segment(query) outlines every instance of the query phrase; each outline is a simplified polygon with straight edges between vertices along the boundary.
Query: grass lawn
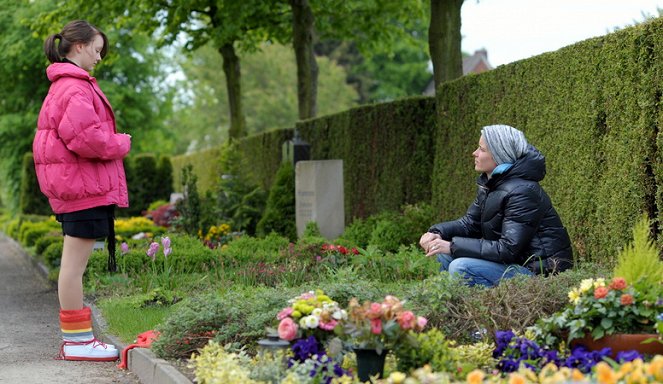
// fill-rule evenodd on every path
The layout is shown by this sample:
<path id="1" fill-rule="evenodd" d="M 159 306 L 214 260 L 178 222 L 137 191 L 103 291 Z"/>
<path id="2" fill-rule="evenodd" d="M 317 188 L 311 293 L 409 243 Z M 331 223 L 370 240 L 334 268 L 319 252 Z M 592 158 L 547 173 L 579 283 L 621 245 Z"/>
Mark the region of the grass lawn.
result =
<path id="1" fill-rule="evenodd" d="M 96 303 L 108 325 L 108 330 L 111 334 L 115 335 L 124 343 L 129 344 L 134 342 L 137 335 L 144 332 L 152 329 L 166 318 L 175 310 L 173 306 L 166 307 L 162 306 L 150 306 L 141 308 L 136 304 L 136 297 L 114 297 L 103 299 Z"/>

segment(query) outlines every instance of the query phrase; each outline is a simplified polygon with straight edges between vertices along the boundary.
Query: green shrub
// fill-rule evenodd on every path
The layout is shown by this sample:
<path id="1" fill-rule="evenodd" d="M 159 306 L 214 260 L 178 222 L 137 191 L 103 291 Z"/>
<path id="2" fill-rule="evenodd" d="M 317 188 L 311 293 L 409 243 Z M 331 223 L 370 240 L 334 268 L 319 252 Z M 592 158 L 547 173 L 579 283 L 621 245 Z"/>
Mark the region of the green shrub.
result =
<path id="1" fill-rule="evenodd" d="M 343 241 L 348 241 L 362 248 L 366 248 L 371 240 L 371 235 L 378 221 L 378 216 L 371 216 L 364 219 L 360 218 L 356 218 L 350 225 L 345 228 L 344 233 L 337 239 Z"/>
<path id="2" fill-rule="evenodd" d="M 156 200 L 163 199 L 163 195 L 158 186 L 159 182 L 158 178 L 156 158 L 153 154 L 147 154 L 143 153 L 130 158 L 129 165 L 132 171 L 127 174 L 128 179 L 127 183 L 129 191 L 129 196 L 131 204 L 125 210 L 128 215 L 135 216 L 141 215 L 148 207 L 150 203 Z"/>
<path id="3" fill-rule="evenodd" d="M 285 162 L 281 164 L 269 193 L 266 206 L 264 213 L 257 226 L 256 233 L 261 236 L 265 236 L 272 232 L 275 232 L 290 239 L 292 241 L 296 241 L 297 235 L 295 216 L 295 175 L 294 166 L 289 162 Z"/>
<path id="4" fill-rule="evenodd" d="M 32 247 L 37 239 L 48 233 L 57 231 L 61 228 L 59 223 L 54 220 L 44 216 L 24 216 L 24 220 L 20 227 L 17 240 L 25 247 Z"/>
<path id="5" fill-rule="evenodd" d="M 59 224 L 53 221 L 44 221 L 46 222 L 34 223 L 25 223 L 22 229 L 21 234 L 21 242 L 25 247 L 29 247 L 34 246 L 39 239 L 47 235 L 61 235 L 61 228 Z"/>
<path id="6" fill-rule="evenodd" d="M 18 237 L 19 231 L 21 224 L 21 217 L 17 217 L 7 222 L 5 229 L 5 231 L 10 238 L 17 239 Z"/>
<path id="7" fill-rule="evenodd" d="M 378 220 L 370 238 L 369 244 L 375 246 L 384 251 L 394 252 L 402 245 L 408 245 L 412 244 L 408 236 L 409 230 L 402 218 L 397 215 L 389 216 L 386 215 L 382 218 Z"/>
<path id="8" fill-rule="evenodd" d="M 20 210 L 22 213 L 31 214 L 48 215 L 52 213 L 48 200 L 41 191 L 36 176 L 33 154 L 31 152 L 25 154 L 23 158 L 22 171 L 21 175 L 20 196 L 19 200 Z"/>
<path id="9" fill-rule="evenodd" d="M 42 255 L 44 261 L 49 268 L 59 267 L 60 265 L 62 253 L 63 246 L 63 242 L 53 242 L 47 246 L 44 250 L 41 255 Z"/>
<path id="10" fill-rule="evenodd" d="M 59 243 L 61 248 L 63 241 L 63 237 L 60 232 L 59 234 L 47 235 L 39 238 L 35 243 L 35 255 L 42 255 L 48 246 L 55 243 Z"/>
<path id="11" fill-rule="evenodd" d="M 227 260 L 232 260 L 240 264 L 251 261 L 275 262 L 280 258 L 279 254 L 281 250 L 287 248 L 290 243 L 288 239 L 277 234 L 273 233 L 263 238 L 259 238 L 248 236 L 242 236 L 229 242 L 220 252 L 220 258 Z"/>
<path id="12" fill-rule="evenodd" d="M 427 364 L 430 366 L 433 372 L 456 372 L 457 360 L 453 349 L 442 331 L 436 328 L 432 328 L 420 333 L 413 333 L 412 335 L 415 340 L 414 344 L 403 343 L 396 348 L 394 352 L 397 358 L 397 366 L 399 371 L 406 372 L 422 367 Z"/>
<path id="13" fill-rule="evenodd" d="M 263 189 L 251 182 L 248 174 L 242 170 L 247 168 L 242 166 L 243 157 L 235 144 L 231 142 L 224 146 L 221 153 L 220 166 L 221 177 L 216 188 L 216 206 L 221 220 L 229 223 L 234 230 L 241 231 L 251 235 L 255 234 L 257 225 L 263 213 L 267 196 Z"/>
<path id="14" fill-rule="evenodd" d="M 662 294 L 663 287 L 660 286 L 663 279 L 663 263 L 659 255 L 660 251 L 649 238 L 650 228 L 650 220 L 644 215 L 635 225 L 633 229 L 633 239 L 619 254 L 617 258 L 617 264 L 614 269 L 613 276 L 623 278 L 641 292 L 653 294 L 651 299 L 655 300 Z"/>
<path id="15" fill-rule="evenodd" d="M 177 210 L 180 214 L 178 218 L 172 221 L 176 228 L 192 236 L 197 236 L 202 229 L 202 205 L 200 196 L 197 187 L 197 177 L 193 171 L 192 165 L 188 165 L 182 169 L 181 183 L 184 196 L 176 204 Z"/>
<path id="16" fill-rule="evenodd" d="M 173 191 L 173 168 L 170 156 L 161 155 L 158 161 L 156 173 L 156 183 L 154 187 L 154 193 L 152 202 L 160 200 L 165 201 L 170 201 L 170 196 Z"/>

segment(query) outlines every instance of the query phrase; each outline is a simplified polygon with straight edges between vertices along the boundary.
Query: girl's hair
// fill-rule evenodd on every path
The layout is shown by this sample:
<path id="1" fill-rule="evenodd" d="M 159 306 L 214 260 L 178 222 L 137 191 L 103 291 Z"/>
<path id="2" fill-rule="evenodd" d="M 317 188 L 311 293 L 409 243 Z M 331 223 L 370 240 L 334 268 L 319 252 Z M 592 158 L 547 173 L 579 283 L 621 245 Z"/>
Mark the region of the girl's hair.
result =
<path id="1" fill-rule="evenodd" d="M 100 53 L 101 58 L 104 58 L 108 49 L 108 41 L 106 35 L 97 28 L 86 21 L 80 20 L 76 20 L 70 22 L 64 27 L 60 33 L 51 35 L 45 40 L 44 47 L 44 51 L 48 59 L 51 63 L 62 62 L 71 49 L 73 45 L 80 43 L 87 44 L 91 43 L 97 35 L 101 36 L 103 40 L 103 47 Z M 56 40 L 60 41 L 56 45 Z"/>

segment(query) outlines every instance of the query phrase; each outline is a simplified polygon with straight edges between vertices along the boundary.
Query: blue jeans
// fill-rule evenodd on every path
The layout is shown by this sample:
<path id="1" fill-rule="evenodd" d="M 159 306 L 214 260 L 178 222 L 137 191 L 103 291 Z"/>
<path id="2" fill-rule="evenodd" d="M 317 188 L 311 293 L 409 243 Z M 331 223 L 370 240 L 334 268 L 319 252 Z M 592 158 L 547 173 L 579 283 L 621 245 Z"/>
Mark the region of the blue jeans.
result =
<path id="1" fill-rule="evenodd" d="M 507 265 L 476 258 L 462 258 L 453 259 L 449 254 L 438 254 L 437 259 L 441 264 L 440 271 L 447 271 L 451 274 L 458 274 L 465 278 L 470 286 L 479 285 L 490 287 L 496 286 L 501 279 L 511 278 L 517 275 L 534 275 L 531 271 L 524 267 L 519 265 Z"/>

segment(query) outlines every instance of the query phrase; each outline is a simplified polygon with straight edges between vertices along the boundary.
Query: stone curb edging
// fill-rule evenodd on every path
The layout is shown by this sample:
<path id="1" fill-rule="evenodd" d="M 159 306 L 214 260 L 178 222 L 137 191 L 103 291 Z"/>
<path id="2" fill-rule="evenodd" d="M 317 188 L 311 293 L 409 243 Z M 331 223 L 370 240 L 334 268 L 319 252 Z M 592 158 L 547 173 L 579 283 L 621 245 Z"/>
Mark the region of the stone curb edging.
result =
<path id="1" fill-rule="evenodd" d="M 129 350 L 127 362 L 128 370 L 136 374 L 142 384 L 194 384 L 190 380 L 167 361 L 163 359 L 157 358 L 151 350 L 144 348 L 134 348 Z M 121 351 L 127 346 L 114 336 L 108 333 L 108 328 L 106 323 L 97 307 L 93 303 L 85 302 L 91 308 L 93 325 L 100 340 L 116 346 Z M 42 263 L 30 256 L 17 241 L 3 233 L 0 236 L 5 238 L 21 251 L 21 254 L 28 259 L 38 272 L 40 276 L 48 281 L 48 268 Z"/>

